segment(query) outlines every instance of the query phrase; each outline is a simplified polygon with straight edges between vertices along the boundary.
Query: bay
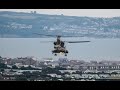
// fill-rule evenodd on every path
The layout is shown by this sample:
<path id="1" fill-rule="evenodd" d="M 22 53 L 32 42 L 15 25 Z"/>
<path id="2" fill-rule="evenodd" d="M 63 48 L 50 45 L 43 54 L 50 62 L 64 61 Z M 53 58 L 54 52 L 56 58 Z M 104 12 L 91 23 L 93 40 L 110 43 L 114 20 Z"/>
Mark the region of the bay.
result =
<path id="1" fill-rule="evenodd" d="M 95 60 L 99 61 L 104 60 L 111 60 L 120 61 L 120 39 L 108 38 L 102 39 L 88 38 L 84 37 L 80 38 L 79 37 L 75 38 L 60 38 L 64 41 L 76 41 L 89 40 L 92 42 L 82 43 L 73 43 L 75 44 L 66 43 L 66 47 L 69 52 L 66 58 L 64 55 L 58 54 L 58 56 L 54 56 L 51 51 L 55 48 L 52 47 L 54 47 L 52 42 L 48 42 L 51 41 L 56 41 L 56 38 L 0 38 L 0 56 L 5 57 L 15 58 L 16 57 L 22 57 L 31 56 L 37 58 L 39 60 L 41 60 L 43 58 L 54 58 L 52 59 L 64 58 L 82 60 L 90 61 L 91 60 Z"/>

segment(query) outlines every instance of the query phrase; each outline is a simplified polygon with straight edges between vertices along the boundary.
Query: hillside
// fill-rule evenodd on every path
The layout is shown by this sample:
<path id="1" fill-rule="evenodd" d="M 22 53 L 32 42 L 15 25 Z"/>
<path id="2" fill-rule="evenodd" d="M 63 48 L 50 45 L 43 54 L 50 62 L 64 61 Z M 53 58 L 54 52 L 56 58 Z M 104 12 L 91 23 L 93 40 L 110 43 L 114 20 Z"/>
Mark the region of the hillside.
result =
<path id="1" fill-rule="evenodd" d="M 0 12 L 0 37 L 9 37 L 18 38 L 16 37 L 23 38 L 33 38 L 42 37 L 40 36 L 32 33 L 50 34 L 55 35 L 69 35 L 82 36 L 80 35 L 87 37 L 104 38 L 120 38 L 120 17 L 106 18 L 81 17 L 73 16 L 55 15 L 50 15 L 31 13 L 25 13 L 19 12 L 21 13 L 15 12 L 11 12 L 4 11 Z"/>

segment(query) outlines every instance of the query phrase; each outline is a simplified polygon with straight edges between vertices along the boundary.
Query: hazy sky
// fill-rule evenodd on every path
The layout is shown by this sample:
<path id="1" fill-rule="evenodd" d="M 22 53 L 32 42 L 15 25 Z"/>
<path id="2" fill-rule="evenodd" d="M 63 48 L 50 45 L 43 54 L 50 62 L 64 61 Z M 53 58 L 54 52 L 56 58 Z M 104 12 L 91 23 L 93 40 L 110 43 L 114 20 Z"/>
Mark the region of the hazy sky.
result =
<path id="1" fill-rule="evenodd" d="M 120 9 L 0 9 L 0 11 L 9 11 L 24 12 L 37 11 L 37 13 L 46 14 L 56 14 L 60 15 L 61 14 L 65 15 L 78 16 L 83 16 L 98 17 L 111 17 L 120 16 Z"/>

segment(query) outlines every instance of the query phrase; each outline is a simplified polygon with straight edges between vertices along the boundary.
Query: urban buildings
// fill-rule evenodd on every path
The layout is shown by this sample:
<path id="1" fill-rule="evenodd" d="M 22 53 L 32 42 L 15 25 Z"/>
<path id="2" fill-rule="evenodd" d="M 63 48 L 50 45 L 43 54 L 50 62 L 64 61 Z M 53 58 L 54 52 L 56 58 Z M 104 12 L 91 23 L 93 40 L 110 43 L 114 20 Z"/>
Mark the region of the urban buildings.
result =
<path id="1" fill-rule="evenodd" d="M 45 58 L 41 60 L 37 60 L 31 57 L 10 58 L 1 57 L 0 58 L 0 80 L 4 81 L 5 80 L 10 80 L 14 81 L 18 80 L 37 81 L 72 81 L 76 80 L 81 81 L 88 81 L 105 80 L 120 80 L 120 61 L 93 61 L 87 62 L 83 60 L 70 60 L 66 58 L 59 58 L 58 60 L 54 60 Z"/>

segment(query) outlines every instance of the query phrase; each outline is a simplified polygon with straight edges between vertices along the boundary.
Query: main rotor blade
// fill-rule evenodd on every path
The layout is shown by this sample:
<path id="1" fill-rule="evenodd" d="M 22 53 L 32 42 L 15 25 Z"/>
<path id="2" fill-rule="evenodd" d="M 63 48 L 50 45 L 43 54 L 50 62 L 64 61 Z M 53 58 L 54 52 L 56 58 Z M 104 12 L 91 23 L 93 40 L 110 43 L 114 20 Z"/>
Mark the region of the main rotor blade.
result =
<path id="1" fill-rule="evenodd" d="M 91 41 L 65 41 L 68 43 L 84 43 L 89 42 Z"/>
<path id="2" fill-rule="evenodd" d="M 33 33 L 34 34 L 43 36 L 56 37 L 58 36 L 63 37 L 83 37 L 85 36 L 81 36 L 77 35 L 79 36 L 69 35 L 55 35 L 45 34 Z"/>
<path id="3" fill-rule="evenodd" d="M 53 43 L 55 41 L 40 41 L 40 43 Z"/>
<path id="4" fill-rule="evenodd" d="M 61 37 L 85 37 L 83 36 L 78 36 L 80 35 L 76 36 L 72 35 L 74 36 L 70 35 L 61 35 Z"/>
<path id="5" fill-rule="evenodd" d="M 33 33 L 34 34 L 44 36 L 55 37 L 57 36 L 55 35 L 51 35 L 45 34 Z"/>

